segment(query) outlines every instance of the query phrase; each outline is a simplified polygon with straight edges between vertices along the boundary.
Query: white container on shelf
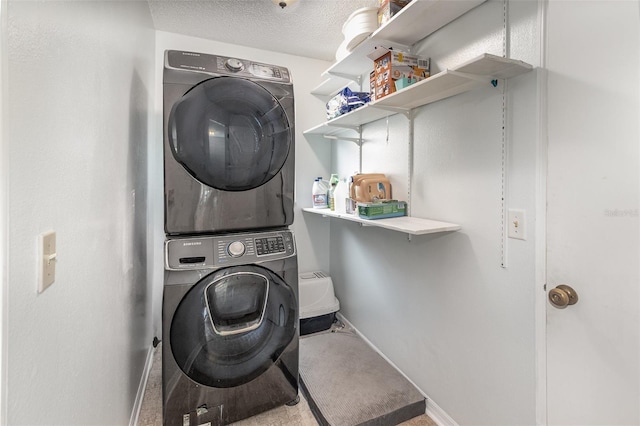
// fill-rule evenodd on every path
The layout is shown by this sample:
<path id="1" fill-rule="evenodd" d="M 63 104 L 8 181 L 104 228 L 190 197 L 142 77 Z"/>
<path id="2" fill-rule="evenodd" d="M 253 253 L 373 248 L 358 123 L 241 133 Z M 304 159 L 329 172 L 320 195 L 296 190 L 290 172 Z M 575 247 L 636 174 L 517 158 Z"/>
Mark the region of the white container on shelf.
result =
<path id="1" fill-rule="evenodd" d="M 347 48 L 347 40 L 343 40 L 343 41 L 339 46 L 336 52 L 336 61 L 340 61 L 349 55 L 350 51 Z"/>
<path id="2" fill-rule="evenodd" d="M 346 213 L 346 199 L 349 195 L 348 190 L 348 185 L 345 178 L 340 179 L 334 191 L 334 204 L 335 206 L 334 211 L 337 213 L 342 213 L 342 214 Z"/>
<path id="3" fill-rule="evenodd" d="M 366 7 L 354 11 L 349 17 L 343 26 L 342 31 L 345 37 L 346 47 L 348 51 L 352 50 L 378 28 L 377 12 L 379 8 L 375 7 Z"/>

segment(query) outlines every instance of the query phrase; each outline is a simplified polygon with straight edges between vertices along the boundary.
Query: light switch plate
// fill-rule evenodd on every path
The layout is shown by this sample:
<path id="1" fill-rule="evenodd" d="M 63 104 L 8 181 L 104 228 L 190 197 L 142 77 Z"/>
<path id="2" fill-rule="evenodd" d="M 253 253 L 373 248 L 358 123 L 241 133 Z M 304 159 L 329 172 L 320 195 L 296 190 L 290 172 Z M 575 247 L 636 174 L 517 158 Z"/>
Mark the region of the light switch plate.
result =
<path id="1" fill-rule="evenodd" d="M 39 237 L 39 260 L 38 264 L 39 274 L 38 287 L 37 292 L 41 293 L 49 287 L 55 280 L 56 254 L 56 235 L 54 231 L 50 231 L 42 234 Z"/>
<path id="2" fill-rule="evenodd" d="M 526 228 L 525 211 L 520 209 L 508 209 L 508 237 L 515 239 L 526 240 Z"/>

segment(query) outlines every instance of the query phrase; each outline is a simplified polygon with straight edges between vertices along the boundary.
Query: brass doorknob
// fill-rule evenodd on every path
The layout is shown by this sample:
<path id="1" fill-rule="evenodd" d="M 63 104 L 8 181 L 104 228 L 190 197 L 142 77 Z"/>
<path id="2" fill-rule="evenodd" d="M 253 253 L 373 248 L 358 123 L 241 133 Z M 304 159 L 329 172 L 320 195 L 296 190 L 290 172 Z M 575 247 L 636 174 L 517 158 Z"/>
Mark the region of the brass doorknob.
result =
<path id="1" fill-rule="evenodd" d="M 574 289 L 567 285 L 562 284 L 553 289 L 549 290 L 548 297 L 550 302 L 554 307 L 562 309 L 569 305 L 575 305 L 578 301 L 578 296 Z"/>

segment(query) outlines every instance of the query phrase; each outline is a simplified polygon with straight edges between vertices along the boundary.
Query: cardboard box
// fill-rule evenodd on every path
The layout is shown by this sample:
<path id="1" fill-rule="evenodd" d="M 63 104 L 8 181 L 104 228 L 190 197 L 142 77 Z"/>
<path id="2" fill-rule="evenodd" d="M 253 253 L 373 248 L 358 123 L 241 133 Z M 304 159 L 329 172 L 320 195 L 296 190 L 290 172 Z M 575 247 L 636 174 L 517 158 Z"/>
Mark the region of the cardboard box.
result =
<path id="1" fill-rule="evenodd" d="M 417 80 L 414 78 L 402 77 L 402 78 L 395 80 L 395 85 L 396 91 L 403 89 L 416 82 Z"/>
<path id="2" fill-rule="evenodd" d="M 370 74 L 370 98 L 371 102 L 375 101 L 375 93 L 376 87 L 375 83 L 376 79 L 375 75 L 375 71 L 371 71 Z"/>
<path id="3" fill-rule="evenodd" d="M 378 19 L 378 24 L 383 25 L 387 22 L 404 7 L 412 0 L 379 0 Z"/>
<path id="4" fill-rule="evenodd" d="M 375 203 L 358 203 L 358 214 L 360 218 L 369 219 L 380 219 L 385 218 L 405 216 L 407 208 L 407 203 L 402 201 L 390 200 L 385 202 Z"/>
<path id="5" fill-rule="evenodd" d="M 375 99 L 377 100 L 396 91 L 395 80 L 406 78 L 408 81 L 417 82 L 430 76 L 430 60 L 398 51 L 389 50 L 378 46 L 372 53 L 367 56 L 374 60 L 375 88 Z"/>

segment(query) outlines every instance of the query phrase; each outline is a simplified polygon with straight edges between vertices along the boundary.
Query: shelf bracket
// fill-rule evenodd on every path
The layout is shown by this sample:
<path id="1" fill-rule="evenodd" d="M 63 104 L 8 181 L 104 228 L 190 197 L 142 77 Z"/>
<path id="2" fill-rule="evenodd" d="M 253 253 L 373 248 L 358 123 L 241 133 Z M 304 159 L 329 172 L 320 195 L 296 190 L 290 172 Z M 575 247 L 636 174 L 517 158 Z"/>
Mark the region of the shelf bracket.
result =
<path id="1" fill-rule="evenodd" d="M 353 81 L 357 83 L 359 85 L 361 85 L 362 81 L 362 75 L 353 75 L 341 73 L 333 72 L 328 72 L 327 74 L 338 77 Z"/>
<path id="2" fill-rule="evenodd" d="M 451 74 L 477 81 L 491 83 L 492 80 L 496 80 L 493 77 L 489 76 L 484 76 L 468 73 L 457 71 L 451 70 L 447 70 L 447 73 Z"/>
<path id="3" fill-rule="evenodd" d="M 451 70 L 447 70 L 448 74 L 456 75 L 476 81 L 484 83 L 489 83 L 493 87 L 499 87 L 502 93 L 504 93 L 504 82 L 503 84 L 504 79 L 498 78 L 491 76 L 484 76 L 473 74 L 457 71 Z"/>
<path id="4" fill-rule="evenodd" d="M 392 112 L 397 114 L 401 114 L 405 116 L 406 118 L 410 119 L 411 117 L 411 109 L 396 107 L 371 104 L 369 105 L 373 108 L 374 108 Z"/>
<path id="5" fill-rule="evenodd" d="M 353 130 L 357 132 L 361 132 L 360 131 L 361 126 L 355 125 L 346 125 L 336 124 L 332 124 L 329 122 L 325 125 L 332 127 L 346 129 Z"/>
<path id="6" fill-rule="evenodd" d="M 357 138 L 346 137 L 331 135 L 323 135 L 324 138 L 332 140 L 337 140 L 348 141 L 356 143 L 356 145 L 361 146 L 363 141 L 361 137 Z"/>

